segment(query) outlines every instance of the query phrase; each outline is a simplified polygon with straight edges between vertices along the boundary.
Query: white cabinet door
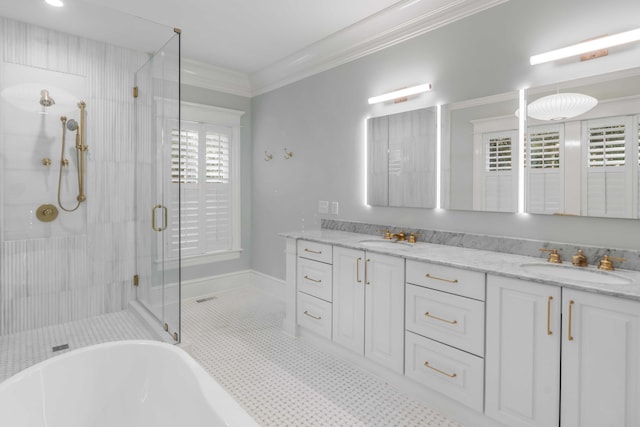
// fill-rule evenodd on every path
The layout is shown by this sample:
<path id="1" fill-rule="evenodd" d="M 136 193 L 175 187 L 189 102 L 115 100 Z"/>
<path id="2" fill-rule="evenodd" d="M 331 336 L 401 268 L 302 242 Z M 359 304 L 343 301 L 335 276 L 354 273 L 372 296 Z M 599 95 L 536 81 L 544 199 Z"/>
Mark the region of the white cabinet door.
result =
<path id="1" fill-rule="evenodd" d="M 558 426 L 560 398 L 560 379 L 561 305 L 561 288 L 515 279 L 488 275 L 487 281 L 486 318 L 486 349 L 485 364 L 486 374 L 485 397 L 485 413 L 511 427 L 528 426 Z"/>
<path id="2" fill-rule="evenodd" d="M 333 341 L 359 354 L 364 355 L 364 274 L 365 252 L 341 247 L 334 247 L 333 254 Z"/>
<path id="3" fill-rule="evenodd" d="M 562 394 L 561 427 L 577 427 L 640 426 L 640 302 L 568 289 L 563 289 L 562 383 Z"/>
<path id="4" fill-rule="evenodd" d="M 405 303 L 404 288 L 404 259 L 402 258 L 367 252 L 365 262 L 365 356 L 401 374 L 403 373 L 404 361 L 404 307 Z"/>

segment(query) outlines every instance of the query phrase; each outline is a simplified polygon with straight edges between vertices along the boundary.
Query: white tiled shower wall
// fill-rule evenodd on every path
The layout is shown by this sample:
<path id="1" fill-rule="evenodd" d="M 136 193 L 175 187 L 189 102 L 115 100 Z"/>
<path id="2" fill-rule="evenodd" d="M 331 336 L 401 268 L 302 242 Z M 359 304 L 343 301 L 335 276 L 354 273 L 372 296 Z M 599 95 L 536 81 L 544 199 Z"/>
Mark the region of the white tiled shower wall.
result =
<path id="1" fill-rule="evenodd" d="M 35 217 L 35 209 L 42 203 L 55 203 L 55 199 L 38 201 L 22 207 L 23 225 L 31 223 L 40 228 L 37 234 L 25 233 L 21 236 L 11 232 L 11 221 L 7 211 L 13 200 L 1 193 L 0 300 L 0 335 L 122 310 L 133 297 L 131 282 L 135 269 L 134 204 L 135 151 L 131 138 L 134 121 L 134 100 L 132 96 L 134 74 L 148 58 L 146 54 L 6 19 L 0 18 L 0 59 L 3 65 L 9 63 L 79 76 L 85 81 L 84 95 L 87 106 L 86 125 L 86 143 L 89 147 L 86 164 L 86 205 L 81 207 L 77 221 L 70 230 L 55 233 L 43 227 Z M 57 174 L 60 138 L 53 142 L 51 173 L 45 175 L 36 168 L 19 175 L 26 193 L 41 186 L 57 187 Z M 7 165 L 19 161 L 10 153 L 4 111 L 9 104 L 3 100 L 0 109 L 0 177 L 5 183 Z M 68 146 L 75 144 L 72 132 L 67 139 Z M 67 213 L 61 211 L 59 215 L 68 221 Z M 59 135 L 60 124 L 51 133 Z M 75 185 L 67 190 L 75 193 Z M 39 156 L 29 162 L 40 161 Z M 41 155 L 34 151 L 31 157 Z M 78 118 L 77 112 L 70 117 Z"/>

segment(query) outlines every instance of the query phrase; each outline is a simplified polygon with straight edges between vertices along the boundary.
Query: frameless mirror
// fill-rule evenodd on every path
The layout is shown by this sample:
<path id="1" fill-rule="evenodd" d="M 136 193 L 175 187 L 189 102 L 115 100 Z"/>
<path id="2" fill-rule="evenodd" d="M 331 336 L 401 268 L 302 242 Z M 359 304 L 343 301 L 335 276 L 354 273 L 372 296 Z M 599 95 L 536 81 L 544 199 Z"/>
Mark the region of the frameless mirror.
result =
<path id="1" fill-rule="evenodd" d="M 525 211 L 535 214 L 575 215 L 620 218 L 639 218 L 640 207 L 640 68 L 528 89 L 526 96 L 528 102 L 523 166 Z M 517 91 L 503 94 L 442 106 L 442 207 L 446 209 L 511 212 L 517 211 L 518 187 L 518 107 Z M 586 111 L 570 112 L 567 108 L 585 103 Z"/>
<path id="2" fill-rule="evenodd" d="M 636 69 L 541 87 L 528 90 L 528 118 L 525 179 L 526 211 L 530 213 L 591 216 L 621 218 L 639 218 L 638 194 L 640 187 L 639 158 L 640 123 L 640 69 Z M 585 104 L 586 112 L 570 110 Z"/>
<path id="3" fill-rule="evenodd" d="M 447 209 L 507 212 L 517 211 L 518 191 L 518 119 L 514 114 L 518 107 L 518 92 L 510 92 L 504 94 L 442 106 L 442 207 Z"/>
<path id="4" fill-rule="evenodd" d="M 436 136 L 436 109 L 432 107 L 367 119 L 367 201 L 369 205 L 380 206 L 434 208 L 435 204 Z"/>

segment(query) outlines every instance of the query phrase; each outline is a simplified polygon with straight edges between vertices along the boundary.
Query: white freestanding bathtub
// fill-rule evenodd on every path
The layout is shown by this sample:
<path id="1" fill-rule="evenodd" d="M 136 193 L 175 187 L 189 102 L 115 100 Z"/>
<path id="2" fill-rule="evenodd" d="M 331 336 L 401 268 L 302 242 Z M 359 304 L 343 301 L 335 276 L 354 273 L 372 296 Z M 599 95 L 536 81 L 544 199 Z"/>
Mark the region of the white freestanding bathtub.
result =
<path id="1" fill-rule="evenodd" d="M 191 356 L 175 346 L 153 341 L 119 341 L 78 349 L 47 360 L 24 370 L 0 384 L 0 425 L 10 427 L 104 427 L 119 426 L 153 427 L 258 426 L 255 422 Z"/>

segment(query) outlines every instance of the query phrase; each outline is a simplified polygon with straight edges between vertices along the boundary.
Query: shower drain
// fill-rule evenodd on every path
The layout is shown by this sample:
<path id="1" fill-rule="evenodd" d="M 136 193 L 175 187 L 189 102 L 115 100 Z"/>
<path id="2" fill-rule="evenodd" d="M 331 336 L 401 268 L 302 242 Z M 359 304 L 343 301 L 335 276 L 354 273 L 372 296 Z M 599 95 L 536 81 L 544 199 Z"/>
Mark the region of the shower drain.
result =
<path id="1" fill-rule="evenodd" d="M 217 297 L 214 296 L 203 298 L 196 300 L 196 303 L 200 303 L 208 301 L 217 299 Z"/>
<path id="2" fill-rule="evenodd" d="M 55 352 L 64 350 L 69 349 L 69 345 L 67 344 L 63 344 L 61 345 L 60 345 L 52 347 L 52 352 Z"/>

